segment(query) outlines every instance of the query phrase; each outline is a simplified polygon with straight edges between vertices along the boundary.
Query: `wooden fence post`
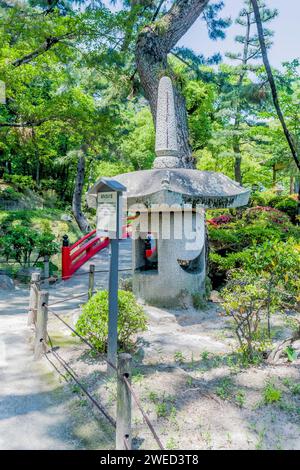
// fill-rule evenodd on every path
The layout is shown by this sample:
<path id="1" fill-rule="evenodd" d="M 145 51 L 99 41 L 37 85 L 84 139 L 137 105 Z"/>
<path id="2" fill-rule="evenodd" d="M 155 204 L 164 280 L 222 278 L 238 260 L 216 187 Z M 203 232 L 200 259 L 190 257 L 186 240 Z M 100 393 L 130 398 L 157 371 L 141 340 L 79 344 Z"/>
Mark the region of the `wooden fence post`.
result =
<path id="1" fill-rule="evenodd" d="M 94 284 L 95 270 L 95 266 L 94 264 L 90 264 L 89 269 L 89 281 L 88 294 L 88 298 L 89 300 L 92 296 L 94 291 Z"/>
<path id="2" fill-rule="evenodd" d="M 117 408 L 116 431 L 116 450 L 131 450 L 131 442 L 132 438 L 131 433 L 131 393 L 123 379 L 124 375 L 131 384 L 131 366 L 132 358 L 130 354 L 123 353 L 118 355 L 117 394 Z"/>
<path id="3" fill-rule="evenodd" d="M 36 272 L 31 274 L 30 290 L 29 303 L 29 307 L 27 323 L 29 327 L 30 326 L 36 324 L 37 315 L 37 311 L 38 293 L 40 286 L 40 273 Z"/>
<path id="4" fill-rule="evenodd" d="M 37 319 L 36 326 L 35 348 L 34 353 L 34 359 L 39 359 L 43 353 L 47 351 L 47 329 L 48 311 L 47 307 L 49 295 L 48 291 L 40 291 L 38 297 Z"/>
<path id="5" fill-rule="evenodd" d="M 49 277 L 50 273 L 49 262 L 49 256 L 47 255 L 45 255 L 44 260 L 44 285 L 47 286 L 49 285 Z"/>

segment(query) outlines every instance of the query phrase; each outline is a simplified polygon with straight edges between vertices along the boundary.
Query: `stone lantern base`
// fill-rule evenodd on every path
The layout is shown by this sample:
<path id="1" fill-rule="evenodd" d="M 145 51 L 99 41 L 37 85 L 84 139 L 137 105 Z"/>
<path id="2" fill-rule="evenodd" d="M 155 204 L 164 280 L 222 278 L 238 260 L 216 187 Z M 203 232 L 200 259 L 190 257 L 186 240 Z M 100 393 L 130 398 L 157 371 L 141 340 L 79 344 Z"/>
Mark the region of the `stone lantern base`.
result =
<path id="1" fill-rule="evenodd" d="M 146 263 L 144 244 L 147 233 L 136 231 L 133 241 L 133 291 L 139 301 L 153 306 L 179 308 L 185 305 L 191 305 L 195 294 L 203 294 L 205 290 L 206 264 L 205 231 L 204 211 L 200 213 L 189 213 L 185 215 L 197 231 L 192 239 L 188 229 L 181 223 L 184 214 L 180 211 L 176 213 L 163 213 L 157 214 L 157 224 L 151 224 L 151 232 L 155 239 L 157 259 L 155 263 Z M 164 233 L 161 227 L 165 224 L 167 228 Z M 158 229 L 153 225 L 160 225 Z"/>

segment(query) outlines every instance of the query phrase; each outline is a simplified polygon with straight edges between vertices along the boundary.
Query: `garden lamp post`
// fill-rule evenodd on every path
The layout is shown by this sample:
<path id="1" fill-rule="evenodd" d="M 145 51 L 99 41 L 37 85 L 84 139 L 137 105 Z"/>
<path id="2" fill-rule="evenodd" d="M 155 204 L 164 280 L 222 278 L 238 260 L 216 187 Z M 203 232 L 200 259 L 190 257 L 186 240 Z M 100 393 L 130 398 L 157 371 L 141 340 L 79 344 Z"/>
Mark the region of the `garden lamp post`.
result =
<path id="1" fill-rule="evenodd" d="M 98 182 L 96 195 L 97 199 L 97 235 L 101 237 L 110 237 L 111 252 L 108 293 L 109 301 L 108 335 L 107 356 L 108 362 L 116 368 L 117 362 L 117 344 L 118 334 L 117 330 L 118 320 L 118 274 L 119 252 L 119 241 L 122 237 L 122 194 L 126 191 L 126 187 L 112 179 L 107 179 L 103 178 Z M 114 374 L 114 368 L 108 365 L 108 373 Z"/>

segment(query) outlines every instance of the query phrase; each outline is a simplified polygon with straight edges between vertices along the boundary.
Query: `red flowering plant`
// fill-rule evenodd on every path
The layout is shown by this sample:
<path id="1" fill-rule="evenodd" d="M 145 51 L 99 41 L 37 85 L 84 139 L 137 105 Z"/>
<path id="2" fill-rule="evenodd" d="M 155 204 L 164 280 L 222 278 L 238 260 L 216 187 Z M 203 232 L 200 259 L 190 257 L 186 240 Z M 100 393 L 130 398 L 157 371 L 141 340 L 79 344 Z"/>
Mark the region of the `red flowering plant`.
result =
<path id="1" fill-rule="evenodd" d="M 225 225 L 231 222 L 232 222 L 233 218 L 230 215 L 224 214 L 206 221 L 208 223 L 216 227 L 218 227 L 222 225 Z"/>

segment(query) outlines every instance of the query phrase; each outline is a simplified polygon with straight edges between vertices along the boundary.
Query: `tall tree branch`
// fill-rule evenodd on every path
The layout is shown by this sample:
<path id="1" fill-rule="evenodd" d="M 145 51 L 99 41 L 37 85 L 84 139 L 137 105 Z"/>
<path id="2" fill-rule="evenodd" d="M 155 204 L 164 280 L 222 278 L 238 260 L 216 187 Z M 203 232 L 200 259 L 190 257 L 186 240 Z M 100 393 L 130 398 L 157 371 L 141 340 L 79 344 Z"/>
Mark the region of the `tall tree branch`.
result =
<path id="1" fill-rule="evenodd" d="M 291 151 L 293 157 L 297 167 L 300 172 L 300 157 L 298 154 L 296 146 L 292 136 L 290 133 L 284 118 L 279 101 L 279 99 L 274 77 L 272 71 L 268 56 L 266 44 L 263 30 L 262 21 L 258 4 L 256 0 L 251 0 L 255 16 L 257 26 L 258 34 L 262 55 L 263 60 L 266 71 L 272 94 L 273 102 L 280 122 L 285 136 Z"/>
<path id="2" fill-rule="evenodd" d="M 41 125 L 45 122 L 47 121 L 47 119 L 43 119 L 35 122 L 26 122 L 22 123 L 10 122 L 0 122 L 0 128 L 9 127 L 17 128 L 32 127 L 37 127 Z"/>
<path id="3" fill-rule="evenodd" d="M 25 55 L 22 57 L 12 62 L 12 65 L 16 67 L 20 66 L 24 64 L 28 63 L 40 55 L 43 54 L 49 50 L 58 43 L 63 40 L 67 38 L 71 38 L 74 33 L 68 33 L 68 34 L 57 36 L 52 37 L 52 36 L 47 37 L 43 43 L 36 49 L 30 53 Z"/>

